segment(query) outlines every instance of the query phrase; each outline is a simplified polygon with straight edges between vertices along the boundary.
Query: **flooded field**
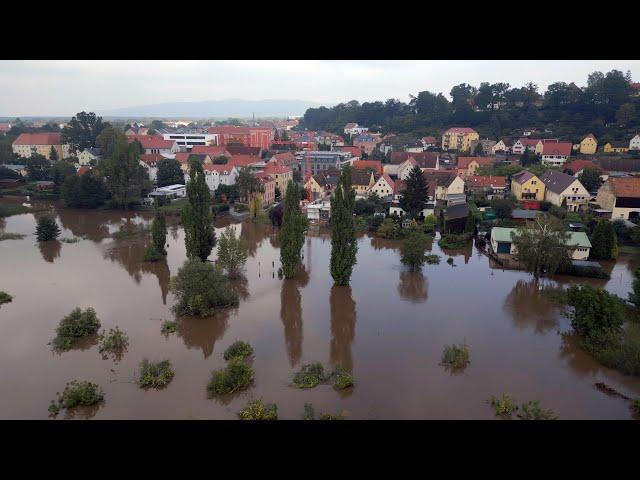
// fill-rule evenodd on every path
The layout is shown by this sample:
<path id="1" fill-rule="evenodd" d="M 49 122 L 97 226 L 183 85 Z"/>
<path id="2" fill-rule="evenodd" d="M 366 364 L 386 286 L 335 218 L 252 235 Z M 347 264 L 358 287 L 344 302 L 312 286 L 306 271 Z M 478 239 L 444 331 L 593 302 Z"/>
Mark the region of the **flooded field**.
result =
<path id="1" fill-rule="evenodd" d="M 279 250 L 274 227 L 219 219 L 217 233 L 230 222 L 247 242 L 250 254 L 243 279 L 232 285 L 240 294 L 240 307 L 209 318 L 178 318 L 177 332 L 166 337 L 159 331 L 163 320 L 175 319 L 169 281 L 185 260 L 184 235 L 181 227 L 169 226 L 167 262 L 155 264 L 141 262 L 146 236 L 113 235 L 118 229 L 149 224 L 150 214 L 56 209 L 54 214 L 63 231 L 60 238 L 81 237 L 78 243 L 50 242 L 39 247 L 34 236 L 37 213 L 0 219 L 0 232 L 26 234 L 24 239 L 0 241 L 0 288 L 14 296 L 13 302 L 0 306 L 0 419 L 46 419 L 49 401 L 72 379 L 91 380 L 105 389 L 105 403 L 96 409 L 61 414 L 58 418 L 133 419 L 233 419 L 251 397 L 277 404 L 280 419 L 301 419 L 304 403 L 312 403 L 317 412 L 348 412 L 349 419 L 490 419 L 494 416 L 486 401 L 490 396 L 509 392 L 521 402 L 537 400 L 564 419 L 631 419 L 628 403 L 597 390 L 593 383 L 603 382 L 630 397 L 640 397 L 640 380 L 604 368 L 558 333 L 569 329 L 569 323 L 549 300 L 541 296 L 526 273 L 492 268 L 487 257 L 473 247 L 443 253 L 435 242 L 431 252 L 442 255 L 441 264 L 424 266 L 422 273 L 410 273 L 400 264 L 399 243 L 363 236 L 359 240 L 358 261 L 349 287 L 333 287 L 329 272 L 330 232 L 311 231 L 303 247 L 305 273 L 295 280 L 278 280 Z M 54 353 L 49 345 L 58 322 L 76 306 L 95 308 L 105 330 L 119 325 L 129 336 L 129 348 L 120 361 L 101 358 L 95 338 L 68 352 Z M 255 383 L 247 392 L 222 400 L 208 399 L 205 387 L 213 370 L 224 366 L 224 349 L 240 338 L 254 346 Z M 290 387 L 294 371 L 311 361 L 341 364 L 353 372 L 356 387 L 341 395 L 325 384 L 308 391 Z M 167 389 L 144 391 L 135 384 L 140 360 L 171 360 L 176 374 Z M 626 298 L 638 261 L 622 255 L 611 268 L 611 280 L 594 282 Z M 460 374 L 451 374 L 438 364 L 444 345 L 464 341 L 470 346 L 471 364 Z M 445 263 L 448 255 L 454 256 L 455 267 Z M 576 281 L 565 276 L 560 282 Z"/>

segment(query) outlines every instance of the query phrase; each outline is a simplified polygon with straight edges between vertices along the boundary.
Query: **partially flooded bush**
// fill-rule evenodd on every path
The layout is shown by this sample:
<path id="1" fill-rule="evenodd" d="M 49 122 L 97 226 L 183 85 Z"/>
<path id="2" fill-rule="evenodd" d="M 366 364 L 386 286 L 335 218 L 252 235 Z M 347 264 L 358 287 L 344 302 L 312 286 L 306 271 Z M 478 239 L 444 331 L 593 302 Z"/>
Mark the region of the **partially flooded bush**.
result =
<path id="1" fill-rule="evenodd" d="M 551 409 L 543 409 L 540 405 L 540 401 L 531 401 L 521 405 L 520 411 L 517 415 L 519 419 L 526 420 L 555 420 L 558 418 Z"/>
<path id="2" fill-rule="evenodd" d="M 80 242 L 80 239 L 76 237 L 72 237 L 70 238 L 65 237 L 60 239 L 60 241 L 64 243 L 71 244 Z"/>
<path id="3" fill-rule="evenodd" d="M 346 412 L 342 412 L 339 414 L 323 413 L 319 416 L 319 420 L 333 420 L 331 421 L 340 420 L 346 420 Z"/>
<path id="4" fill-rule="evenodd" d="M 438 242 L 440 247 L 446 249 L 461 249 L 465 247 L 470 236 L 467 234 L 459 234 L 461 235 L 453 234 L 444 234 Z"/>
<path id="5" fill-rule="evenodd" d="M 0 291 L 0 305 L 4 303 L 7 303 L 12 301 L 13 297 L 7 293 L 3 291 Z"/>
<path id="6" fill-rule="evenodd" d="M 94 309 L 90 307 L 83 312 L 78 306 L 68 315 L 61 320 L 56 330 L 56 336 L 52 342 L 54 349 L 61 350 L 67 350 L 71 348 L 75 341 L 81 338 L 88 336 L 97 332 L 100 327 L 100 322 Z"/>
<path id="7" fill-rule="evenodd" d="M 457 345 L 453 344 L 454 345 L 446 345 L 442 354 L 441 364 L 454 369 L 464 369 L 470 362 L 470 356 L 468 346 L 465 344 L 461 344 Z"/>
<path id="8" fill-rule="evenodd" d="M 631 401 L 631 403 L 630 407 L 633 413 L 636 418 L 640 418 L 640 398 L 636 398 Z"/>
<path id="9" fill-rule="evenodd" d="M 323 413 L 319 416 L 318 420 L 345 420 L 348 414 L 344 411 L 339 414 Z M 309 403 L 305 403 L 304 408 L 303 420 L 316 420 L 315 411 L 313 405 Z"/>
<path id="10" fill-rule="evenodd" d="M 52 415 L 57 415 L 61 409 L 68 409 L 80 406 L 89 406 L 97 404 L 104 400 L 104 393 L 98 385 L 87 381 L 82 381 L 74 380 L 67 383 L 63 392 L 57 394 L 57 400 L 52 400 L 48 410 Z"/>
<path id="11" fill-rule="evenodd" d="M 116 354 L 120 354 L 124 352 L 128 346 L 128 338 L 126 334 L 116 326 L 115 329 L 109 329 L 108 333 L 102 333 L 99 338 L 100 339 L 99 352 L 102 354 L 111 353 Z"/>
<path id="12" fill-rule="evenodd" d="M 168 359 L 155 363 L 149 362 L 149 360 L 145 358 L 140 365 L 140 376 L 137 384 L 143 389 L 152 388 L 159 389 L 168 385 L 174 377 L 174 372 Z"/>
<path id="13" fill-rule="evenodd" d="M 39 242 L 54 240 L 60 235 L 61 231 L 56 222 L 52 217 L 44 216 L 39 219 L 37 223 L 36 230 L 36 235 Z"/>
<path id="14" fill-rule="evenodd" d="M 172 333 L 175 333 L 177 329 L 177 322 L 175 321 L 164 321 L 161 326 L 161 333 L 167 336 Z"/>
<path id="15" fill-rule="evenodd" d="M 518 407 L 513 398 L 508 394 L 503 394 L 501 398 L 493 396 L 487 401 L 494 410 L 495 415 L 506 419 L 510 419 L 513 413 L 517 411 Z"/>
<path id="16" fill-rule="evenodd" d="M 447 260 L 447 262 L 449 265 L 453 265 L 454 261 L 453 257 L 449 257 Z"/>
<path id="17" fill-rule="evenodd" d="M 7 240 L 18 240 L 22 239 L 26 236 L 22 234 L 12 233 L 0 233 L 0 241 Z"/>
<path id="18" fill-rule="evenodd" d="M 238 417 L 242 420 L 278 420 L 277 411 L 277 406 L 273 404 L 264 405 L 262 399 L 257 399 L 249 402 L 245 408 L 238 412 Z"/>
<path id="19" fill-rule="evenodd" d="M 251 366 L 246 363 L 239 357 L 235 357 L 230 360 L 228 364 L 224 369 L 213 371 L 211 379 L 207 387 L 208 392 L 212 395 L 218 395 L 229 394 L 246 389 L 251 385 L 254 376 L 254 372 Z"/>
<path id="20" fill-rule="evenodd" d="M 427 264 L 439 264 L 440 262 L 440 256 L 436 254 L 428 254 L 430 255 L 426 255 L 425 258 Z"/>
<path id="21" fill-rule="evenodd" d="M 309 403 L 305 403 L 304 406 L 304 411 L 302 419 L 305 420 L 315 420 L 315 411 L 313 405 Z"/>
<path id="22" fill-rule="evenodd" d="M 325 373 L 323 365 L 317 361 L 316 363 L 308 364 L 302 366 L 301 370 L 294 375 L 293 382 L 294 386 L 298 388 L 313 388 L 322 383 L 326 382 L 330 376 Z"/>
<path id="23" fill-rule="evenodd" d="M 224 355 L 224 359 L 228 361 L 233 358 L 239 358 L 243 359 L 249 356 L 253 353 L 253 349 L 249 343 L 242 341 L 236 341 L 225 350 Z"/>
<path id="24" fill-rule="evenodd" d="M 353 377 L 343 366 L 337 365 L 334 373 L 335 377 L 335 381 L 333 387 L 336 390 L 340 390 L 355 386 L 354 383 Z"/>

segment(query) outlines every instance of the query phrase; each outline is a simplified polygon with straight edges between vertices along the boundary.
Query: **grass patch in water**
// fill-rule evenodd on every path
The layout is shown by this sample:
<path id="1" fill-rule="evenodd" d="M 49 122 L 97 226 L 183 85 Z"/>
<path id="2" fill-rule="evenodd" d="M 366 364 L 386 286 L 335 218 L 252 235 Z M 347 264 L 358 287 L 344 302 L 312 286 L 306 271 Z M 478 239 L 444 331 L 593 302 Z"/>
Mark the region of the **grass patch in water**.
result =
<path id="1" fill-rule="evenodd" d="M 243 358 L 237 357 L 232 358 L 224 369 L 213 371 L 211 379 L 207 387 L 208 392 L 212 395 L 219 395 L 230 394 L 238 391 L 245 390 L 251 385 L 254 377 L 254 372 L 251 366 L 244 362 Z"/>
<path id="2" fill-rule="evenodd" d="M 446 345 L 442 353 L 441 364 L 449 368 L 457 370 L 465 368 L 470 362 L 469 348 L 465 343 L 457 345 L 454 344 L 450 345 Z"/>
<path id="3" fill-rule="evenodd" d="M 234 358 L 239 358 L 243 359 L 253 354 L 253 350 L 252 346 L 248 343 L 243 341 L 236 341 L 226 349 L 224 353 L 224 359 L 228 361 Z"/>
<path id="4" fill-rule="evenodd" d="M 303 365 L 300 371 L 296 372 L 293 379 L 294 386 L 298 388 L 313 388 L 320 384 L 329 380 L 330 376 L 326 374 L 323 365 L 316 361 L 315 363 Z"/>
<path id="5" fill-rule="evenodd" d="M 161 333 L 166 336 L 167 336 L 172 333 L 175 333 L 177 329 L 177 322 L 175 321 L 163 321 L 161 327 Z"/>
<path id="6" fill-rule="evenodd" d="M 517 415 L 519 419 L 526 420 L 555 420 L 558 418 L 551 409 L 543 409 L 540 405 L 540 401 L 531 401 L 521 405 L 520 411 Z"/>
<path id="7" fill-rule="evenodd" d="M 22 234 L 12 233 L 3 233 L 1 234 L 0 235 L 0 241 L 7 240 L 19 240 L 25 238 L 26 235 Z"/>
<path id="8" fill-rule="evenodd" d="M 353 377 L 343 366 L 337 365 L 334 372 L 335 377 L 335 381 L 333 387 L 336 390 L 342 390 L 354 386 L 354 381 Z"/>
<path id="9" fill-rule="evenodd" d="M 151 226 L 137 226 L 134 228 L 127 228 L 121 229 L 111 234 L 111 237 L 117 240 L 123 240 L 133 238 L 137 236 L 149 234 L 151 230 Z"/>
<path id="10" fill-rule="evenodd" d="M 495 415 L 504 419 L 510 419 L 513 413 L 515 413 L 519 408 L 514 399 L 508 394 L 504 394 L 499 398 L 493 396 L 486 402 L 493 408 Z"/>
<path id="11" fill-rule="evenodd" d="M 168 385 L 172 380 L 174 376 L 174 372 L 168 359 L 155 363 L 150 362 L 145 357 L 140 365 L 140 376 L 138 382 L 139 386 L 144 389 L 151 388 L 159 389 Z"/>
<path id="12" fill-rule="evenodd" d="M 440 256 L 436 254 L 430 254 L 425 256 L 425 260 L 427 264 L 431 264 L 431 265 L 440 263 Z"/>
<path id="13" fill-rule="evenodd" d="M 109 329 L 108 333 L 102 333 L 99 338 L 100 339 L 99 352 L 104 355 L 111 353 L 118 357 L 122 355 L 127 348 L 129 343 L 127 335 L 116 325 L 115 329 Z"/>
<path id="14" fill-rule="evenodd" d="M 318 420 L 346 420 L 348 414 L 344 411 L 339 414 L 324 413 L 320 414 Z M 316 420 L 315 410 L 311 403 L 305 403 L 304 406 L 303 420 Z"/>
<path id="15" fill-rule="evenodd" d="M 278 420 L 277 411 L 277 406 L 274 404 L 269 404 L 265 405 L 261 399 L 257 399 L 249 402 L 245 408 L 238 412 L 238 417 L 242 420 Z"/>

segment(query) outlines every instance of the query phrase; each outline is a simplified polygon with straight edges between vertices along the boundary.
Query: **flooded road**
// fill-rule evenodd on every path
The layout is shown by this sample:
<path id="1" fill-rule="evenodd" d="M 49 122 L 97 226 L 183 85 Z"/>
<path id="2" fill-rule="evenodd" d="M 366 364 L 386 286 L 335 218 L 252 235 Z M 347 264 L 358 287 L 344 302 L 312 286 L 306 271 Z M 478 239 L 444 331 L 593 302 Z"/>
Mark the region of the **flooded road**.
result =
<path id="1" fill-rule="evenodd" d="M 48 404 L 70 379 L 96 381 L 105 390 L 105 404 L 91 410 L 72 412 L 73 418 L 118 419 L 233 419 L 251 397 L 277 404 L 280 419 L 301 419 L 304 403 L 312 402 L 317 412 L 348 412 L 349 419 L 491 419 L 494 414 L 485 402 L 491 395 L 512 394 L 520 402 L 537 400 L 564 419 L 627 419 L 632 417 L 627 402 L 607 396 L 594 387 L 594 382 L 604 382 L 630 397 L 640 397 L 640 380 L 606 369 L 557 333 L 569 330 L 569 323 L 549 300 L 541 295 L 526 273 L 490 268 L 488 258 L 472 247 L 443 253 L 434 241 L 432 252 L 442 256 L 440 265 L 426 265 L 420 273 L 410 273 L 401 265 L 398 242 L 362 236 L 350 287 L 333 287 L 329 272 L 330 238 L 328 231 L 310 232 L 303 247 L 305 271 L 294 280 L 278 280 L 279 250 L 274 227 L 220 218 L 217 224 L 218 238 L 223 227 L 231 223 L 248 243 L 250 255 L 242 278 L 232 284 L 240 295 L 240 306 L 210 318 L 178 318 L 177 332 L 166 337 L 159 332 L 163 320 L 176 319 L 168 282 L 185 260 L 184 233 L 180 227 L 169 226 L 167 261 L 156 264 L 140 262 L 148 236 L 138 231 L 148 225 L 151 214 L 55 209 L 56 219 L 63 230 L 60 238 L 82 238 L 78 243 L 50 242 L 39 247 L 34 235 L 37 212 L 0 219 L 0 232 L 26 234 L 24 239 L 0 241 L 0 288 L 14 296 L 13 302 L 0 306 L 0 419 L 46 419 Z M 76 306 L 95 308 L 105 330 L 119 325 L 129 337 L 129 349 L 119 361 L 101 358 L 95 338 L 66 353 L 53 353 L 47 343 L 53 338 L 58 322 Z M 223 400 L 207 399 L 206 387 L 212 370 L 224 367 L 223 351 L 236 340 L 250 341 L 254 349 L 255 383 L 248 391 Z M 339 394 L 328 384 L 306 391 L 290 387 L 294 371 L 311 361 L 339 363 L 352 371 L 357 385 L 351 392 Z M 176 375 L 167 389 L 143 391 L 135 384 L 140 360 L 171 360 Z M 623 255 L 611 268 L 610 281 L 590 281 L 626 298 L 638 261 Z M 438 364 L 444 345 L 465 342 L 470 346 L 471 363 L 462 373 L 452 374 Z M 445 263 L 451 254 L 455 267 Z M 563 277 L 561 283 L 579 279 Z"/>

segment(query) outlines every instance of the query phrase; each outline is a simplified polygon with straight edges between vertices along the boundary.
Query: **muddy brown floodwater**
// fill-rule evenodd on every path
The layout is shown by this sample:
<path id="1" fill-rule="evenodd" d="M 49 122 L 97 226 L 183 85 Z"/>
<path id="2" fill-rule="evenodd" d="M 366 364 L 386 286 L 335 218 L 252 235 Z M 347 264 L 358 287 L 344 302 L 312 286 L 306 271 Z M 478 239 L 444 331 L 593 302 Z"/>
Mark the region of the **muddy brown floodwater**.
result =
<path id="1" fill-rule="evenodd" d="M 185 259 L 183 228 L 169 226 L 167 262 L 149 264 L 140 262 L 147 237 L 141 236 L 112 236 L 115 231 L 148 225 L 150 214 L 62 209 L 54 205 L 54 213 L 63 230 L 61 238 L 82 237 L 78 243 L 50 242 L 39 247 L 34 235 L 37 213 L 0 219 L 0 231 L 25 234 L 25 239 L 0 241 L 0 288 L 14 296 L 13 302 L 0 306 L 0 419 L 46 419 L 48 404 L 70 379 L 93 380 L 104 388 L 106 401 L 99 408 L 62 414 L 57 418 L 134 419 L 233 419 L 250 398 L 257 397 L 277 404 L 280 419 L 301 419 L 304 403 L 312 402 L 317 412 L 347 412 L 350 419 L 493 419 L 487 398 L 509 392 L 520 401 L 537 400 L 565 419 L 629 419 L 631 414 L 626 400 L 600 392 L 593 384 L 601 381 L 630 398 L 640 397 L 640 380 L 604 368 L 558 333 L 569 330 L 569 323 L 549 300 L 541 296 L 527 273 L 492 268 L 487 257 L 470 245 L 464 250 L 443 252 L 434 242 L 432 252 L 443 256 L 440 265 L 427 265 L 418 274 L 401 267 L 397 242 L 362 236 L 350 287 L 333 287 L 329 271 L 330 237 L 327 231 L 310 232 L 303 247 L 305 271 L 294 280 L 278 280 L 279 250 L 274 227 L 219 219 L 216 232 L 231 223 L 248 243 L 250 254 L 243 279 L 233 283 L 241 298 L 239 307 L 206 319 L 179 318 L 177 332 L 166 337 L 160 333 L 161 321 L 174 318 L 169 282 Z M 104 329 L 118 326 L 129 335 L 130 347 L 119 361 L 101 359 L 95 339 L 63 354 L 53 353 L 48 345 L 59 321 L 75 307 L 95 307 Z M 223 367 L 223 351 L 238 338 L 254 346 L 255 383 L 247 392 L 222 400 L 208 399 L 205 388 L 212 370 Z M 329 384 L 302 391 L 290 386 L 293 373 L 306 362 L 340 363 L 353 372 L 356 387 L 340 395 Z M 171 359 L 176 377 L 164 391 L 143 391 L 135 383 L 139 363 L 145 357 L 152 360 Z M 590 281 L 626 298 L 638 261 L 630 256 L 623 256 L 609 265 L 611 280 Z M 462 373 L 452 374 L 438 365 L 444 345 L 465 341 L 470 347 L 471 363 Z M 454 256 L 455 267 L 445 263 L 448 255 Z M 578 279 L 560 278 L 561 284 Z"/>

